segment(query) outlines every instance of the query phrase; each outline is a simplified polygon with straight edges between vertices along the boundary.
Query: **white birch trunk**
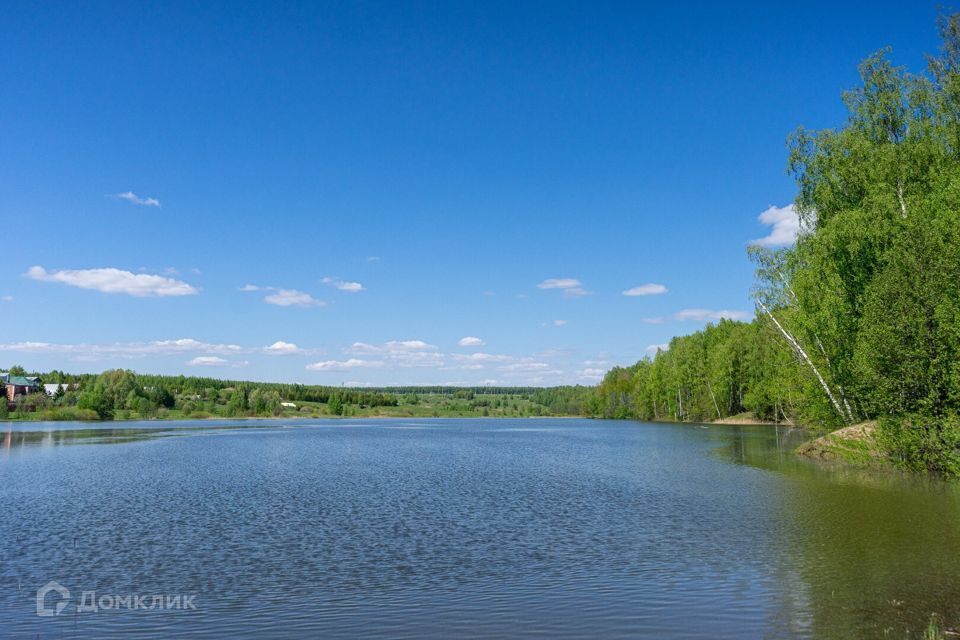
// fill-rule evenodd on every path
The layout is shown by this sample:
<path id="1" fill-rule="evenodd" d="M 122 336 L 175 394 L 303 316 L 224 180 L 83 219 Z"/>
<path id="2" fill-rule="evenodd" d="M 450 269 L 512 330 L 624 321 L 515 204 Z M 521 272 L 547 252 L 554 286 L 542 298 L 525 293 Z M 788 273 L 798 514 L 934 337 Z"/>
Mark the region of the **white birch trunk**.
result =
<path id="1" fill-rule="evenodd" d="M 708 379 L 707 384 L 717 414 L 717 418 L 721 420 L 721 413 L 714 393 L 712 390 L 712 386 Z"/>
<path id="2" fill-rule="evenodd" d="M 835 409 L 844 421 L 850 424 L 850 420 L 831 390 L 828 384 L 811 359 L 799 343 L 780 323 L 758 298 L 757 303 L 766 315 L 767 314 L 784 337 L 797 354 L 805 361 L 814 373 Z"/>
<path id="3" fill-rule="evenodd" d="M 902 181 L 898 180 L 897 185 L 897 194 L 899 201 L 900 206 L 903 220 L 907 218 L 907 211 L 904 198 L 903 191 Z"/>

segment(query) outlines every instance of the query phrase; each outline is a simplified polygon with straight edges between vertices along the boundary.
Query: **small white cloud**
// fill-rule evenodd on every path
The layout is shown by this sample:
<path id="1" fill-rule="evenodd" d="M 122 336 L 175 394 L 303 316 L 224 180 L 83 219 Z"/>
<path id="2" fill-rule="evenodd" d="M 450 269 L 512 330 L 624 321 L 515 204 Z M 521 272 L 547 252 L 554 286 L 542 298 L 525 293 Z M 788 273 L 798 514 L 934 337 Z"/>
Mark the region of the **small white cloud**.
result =
<path id="1" fill-rule="evenodd" d="M 313 297 L 309 294 L 304 292 L 292 289 L 276 289 L 275 292 L 265 297 L 264 301 L 272 305 L 284 307 L 300 307 L 304 308 L 325 306 L 326 303 Z"/>
<path id="2" fill-rule="evenodd" d="M 485 342 L 481 339 L 477 337 L 471 336 L 467 336 L 460 339 L 457 344 L 462 347 L 477 347 L 484 346 Z"/>
<path id="3" fill-rule="evenodd" d="M 361 283 L 357 282 L 344 281 L 330 277 L 326 277 L 321 280 L 325 284 L 329 284 L 341 291 L 352 293 L 356 293 L 366 290 Z"/>
<path id="4" fill-rule="evenodd" d="M 378 256 L 369 256 L 365 259 L 369 262 L 377 262 L 381 260 L 382 259 Z"/>
<path id="5" fill-rule="evenodd" d="M 541 373 L 550 369 L 550 364 L 539 362 L 519 362 L 498 367 L 498 370 L 505 372 L 536 372 Z"/>
<path id="6" fill-rule="evenodd" d="M 571 278 L 551 278 L 541 282 L 536 286 L 543 290 L 562 290 L 564 297 L 581 297 L 593 294 L 584 288 L 579 280 Z"/>
<path id="7" fill-rule="evenodd" d="M 306 366 L 306 370 L 317 371 L 334 371 L 349 370 L 359 368 L 379 368 L 385 364 L 381 361 L 374 361 L 351 358 L 344 361 L 329 360 L 313 363 Z"/>
<path id="8" fill-rule="evenodd" d="M 648 317 L 643 319 L 642 317 L 641 322 L 648 324 L 661 324 L 665 322 L 667 318 L 659 317 Z"/>
<path id="9" fill-rule="evenodd" d="M 269 355 L 291 355 L 303 353 L 305 351 L 299 348 L 296 344 L 282 341 L 276 341 L 276 342 L 264 348 L 264 352 Z"/>
<path id="10" fill-rule="evenodd" d="M 12 295 L 2 295 L 4 296 L 0 296 L 0 301 L 5 302 L 11 302 L 15 299 Z"/>
<path id="11" fill-rule="evenodd" d="M 270 286 L 262 286 L 251 284 L 246 284 L 238 290 L 245 292 L 255 292 L 266 291 L 273 292 L 263 298 L 265 302 L 272 305 L 284 307 L 322 307 L 326 306 L 326 302 L 315 298 L 308 293 L 293 289 L 287 289 Z"/>
<path id="12" fill-rule="evenodd" d="M 374 355 L 385 357 L 387 362 L 392 365 L 405 368 L 412 367 L 439 367 L 444 365 L 444 354 L 437 352 L 437 347 L 420 340 L 394 340 L 375 345 L 361 342 L 354 343 L 344 351 L 352 355 Z"/>
<path id="13" fill-rule="evenodd" d="M 73 270 L 64 270 L 49 272 L 40 266 L 33 266 L 24 275 L 33 280 L 49 282 L 56 282 L 84 289 L 90 289 L 108 293 L 120 293 L 138 297 L 160 297 L 194 295 L 199 293 L 198 289 L 185 282 L 163 276 L 147 274 L 138 274 L 114 268 L 104 268 Z"/>
<path id="14" fill-rule="evenodd" d="M 646 284 L 631 288 L 622 292 L 622 295 L 632 297 L 654 295 L 665 294 L 668 290 L 663 284 L 650 283 Z"/>
<path id="15" fill-rule="evenodd" d="M 161 203 L 156 198 L 148 197 L 141 197 L 130 191 L 109 195 L 106 197 L 122 200 L 124 200 L 136 205 L 145 206 L 161 207 Z"/>
<path id="16" fill-rule="evenodd" d="M 363 354 L 393 354 L 435 350 L 437 347 L 420 340 L 405 340 L 401 341 L 393 340 L 377 345 L 360 342 L 353 343 L 347 351 L 348 353 Z"/>
<path id="17" fill-rule="evenodd" d="M 558 319 L 552 322 L 553 325 L 559 327 L 564 326 L 568 324 L 568 320 Z"/>
<path id="18" fill-rule="evenodd" d="M 645 353 L 651 355 L 655 355 L 659 351 L 667 351 L 669 348 L 669 344 L 663 343 L 665 344 L 653 344 L 646 347 Z"/>
<path id="19" fill-rule="evenodd" d="M 587 381 L 601 381 L 607 370 L 600 368 L 593 368 L 587 367 L 577 372 L 578 377 Z"/>
<path id="20" fill-rule="evenodd" d="M 579 280 L 571 278 L 550 278 L 552 279 L 547 279 L 541 282 L 537 285 L 538 288 L 547 290 L 554 289 L 566 289 L 580 287 L 581 283 Z"/>
<path id="21" fill-rule="evenodd" d="M 748 312 L 735 310 L 716 310 L 693 308 L 679 311 L 674 315 L 674 319 L 681 321 L 691 320 L 704 322 L 709 321 L 717 321 L 722 319 L 737 320 L 746 320 L 752 315 Z"/>
<path id="22" fill-rule="evenodd" d="M 0 352 L 46 353 L 67 355 L 76 360 L 93 361 L 115 358 L 131 359 L 152 356 L 169 356 L 189 354 L 227 356 L 235 356 L 243 354 L 255 354 L 278 355 L 294 354 L 299 355 L 321 353 L 321 349 L 305 349 L 291 343 L 280 341 L 266 347 L 249 347 L 232 344 L 202 342 L 191 338 L 180 339 L 106 344 L 64 344 L 37 342 L 0 343 Z M 243 366 L 238 361 L 230 360 L 232 366 Z"/>
<path id="23" fill-rule="evenodd" d="M 481 352 L 466 354 L 450 354 L 452 360 L 460 362 L 488 363 L 497 362 L 511 362 L 517 359 L 512 356 L 500 354 L 492 354 Z"/>
<path id="24" fill-rule="evenodd" d="M 187 361 L 186 364 L 190 366 L 225 366 L 230 362 L 226 359 L 214 356 L 199 356 Z"/>
<path id="25" fill-rule="evenodd" d="M 773 227 L 766 237 L 753 240 L 750 244 L 766 247 L 780 247 L 789 245 L 794 243 L 801 227 L 799 218 L 793 204 L 783 207 L 771 206 L 758 216 L 759 221 L 764 225 Z"/>

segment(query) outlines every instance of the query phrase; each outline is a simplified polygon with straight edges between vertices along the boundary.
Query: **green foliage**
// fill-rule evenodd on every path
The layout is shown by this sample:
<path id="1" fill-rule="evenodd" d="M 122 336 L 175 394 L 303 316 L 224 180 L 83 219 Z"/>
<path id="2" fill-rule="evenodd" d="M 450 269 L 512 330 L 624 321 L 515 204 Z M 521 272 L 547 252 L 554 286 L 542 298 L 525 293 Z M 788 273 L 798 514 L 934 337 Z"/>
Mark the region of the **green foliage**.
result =
<path id="1" fill-rule="evenodd" d="M 331 415 L 343 415 L 344 409 L 343 402 L 339 394 L 335 394 L 329 397 L 328 404 L 328 410 Z"/>
<path id="2" fill-rule="evenodd" d="M 111 370 L 95 375 L 73 375 L 55 370 L 38 376 L 46 382 L 68 385 L 49 399 L 42 393 L 19 398 L 14 419 L 24 420 L 49 418 L 64 419 L 71 415 L 78 419 L 146 419 L 273 416 L 290 415 L 319 417 L 323 415 L 468 416 L 577 415 L 592 390 L 586 387 L 560 387 L 549 389 L 525 387 L 403 387 L 364 389 L 237 381 L 195 377 L 145 375 L 126 370 Z M 298 408 L 283 407 L 282 402 L 296 403 Z"/>
<path id="3" fill-rule="evenodd" d="M 689 336 L 674 338 L 667 349 L 630 367 L 612 369 L 605 377 L 584 413 L 600 417 L 676 421 L 708 421 L 749 412 L 756 418 L 777 421 L 796 418 L 803 414 L 803 373 L 788 350 L 763 322 L 746 323 L 723 320 Z"/>
<path id="4" fill-rule="evenodd" d="M 913 471 L 934 472 L 949 476 L 960 476 L 960 416 L 954 415 L 938 418 L 913 414 L 899 417 L 885 417 L 880 420 L 877 431 L 877 440 L 896 466 Z"/>
<path id="5" fill-rule="evenodd" d="M 50 421 L 94 421 L 102 419 L 96 411 L 74 407 L 55 407 L 48 410 L 42 411 L 38 416 L 39 420 Z"/>
<path id="6" fill-rule="evenodd" d="M 108 420 L 113 418 L 113 413 L 114 407 L 112 398 L 105 384 L 101 382 L 97 382 L 80 393 L 77 403 L 77 408 L 94 411 L 102 420 Z"/>

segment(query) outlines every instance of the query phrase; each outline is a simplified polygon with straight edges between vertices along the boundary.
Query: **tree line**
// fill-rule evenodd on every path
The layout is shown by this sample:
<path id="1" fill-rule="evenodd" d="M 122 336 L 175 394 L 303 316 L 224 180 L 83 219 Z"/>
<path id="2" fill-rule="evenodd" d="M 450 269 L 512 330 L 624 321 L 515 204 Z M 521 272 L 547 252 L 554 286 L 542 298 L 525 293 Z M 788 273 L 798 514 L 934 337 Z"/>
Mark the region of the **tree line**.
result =
<path id="1" fill-rule="evenodd" d="M 393 408 L 417 408 L 416 415 L 581 415 L 584 400 L 592 393 L 592 388 L 578 387 L 545 390 L 531 387 L 419 387 L 353 388 L 231 380 L 206 377 L 139 374 L 130 370 L 116 369 L 97 374 L 72 374 L 59 370 L 47 372 L 28 372 L 16 364 L 8 371 L 15 375 L 32 375 L 40 377 L 44 383 L 60 385 L 52 396 L 42 393 L 18 396 L 14 405 L 14 417 L 59 420 L 108 420 L 116 418 L 197 417 L 236 417 L 275 416 L 292 411 L 305 411 L 308 416 L 350 416 L 369 409 L 381 409 L 390 415 Z M 0 418 L 7 417 L 9 409 L 6 402 L 0 402 Z"/>

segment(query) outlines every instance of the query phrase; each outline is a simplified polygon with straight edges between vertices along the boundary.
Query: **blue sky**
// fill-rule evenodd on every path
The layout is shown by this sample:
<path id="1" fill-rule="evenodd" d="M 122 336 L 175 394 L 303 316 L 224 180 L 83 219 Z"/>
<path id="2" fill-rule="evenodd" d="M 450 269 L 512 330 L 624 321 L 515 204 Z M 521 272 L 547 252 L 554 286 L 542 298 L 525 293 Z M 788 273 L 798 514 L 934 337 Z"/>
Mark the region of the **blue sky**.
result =
<path id="1" fill-rule="evenodd" d="M 117 366 L 147 372 L 330 384 L 592 384 L 609 366 L 637 361 L 652 347 L 722 316 L 752 317 L 747 243 L 772 233 L 789 241 L 789 210 L 796 189 L 786 172 L 785 136 L 799 125 L 818 128 L 843 124 L 840 91 L 857 85 L 856 63 L 888 44 L 894 61 L 916 70 L 938 45 L 932 3 L 571 3 L 7 3 L 0 6 L 0 212 L 4 221 L 0 287 L 0 364 L 92 373 Z"/>

